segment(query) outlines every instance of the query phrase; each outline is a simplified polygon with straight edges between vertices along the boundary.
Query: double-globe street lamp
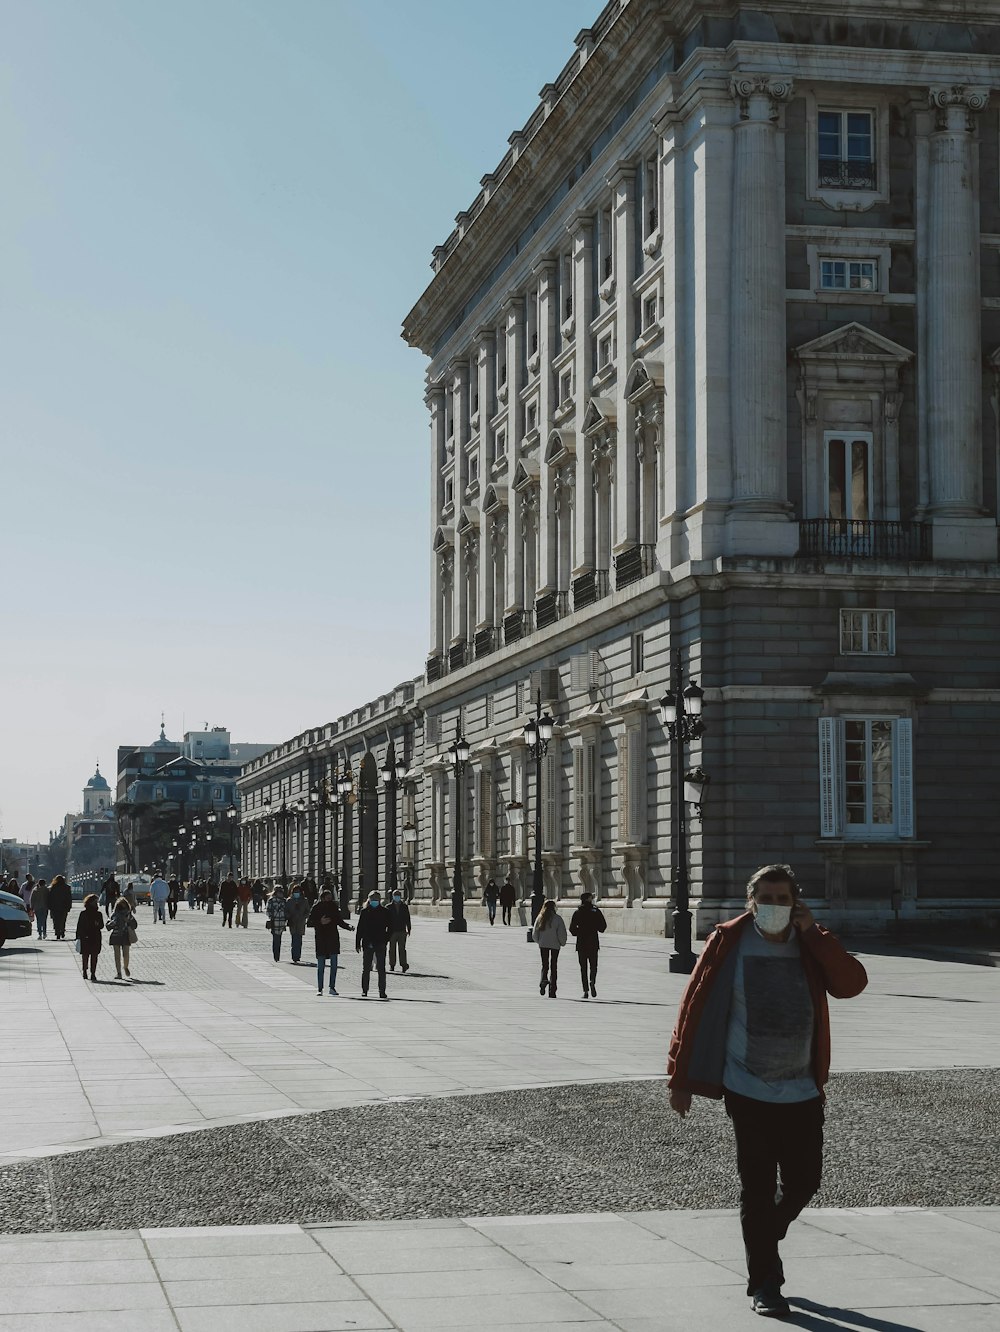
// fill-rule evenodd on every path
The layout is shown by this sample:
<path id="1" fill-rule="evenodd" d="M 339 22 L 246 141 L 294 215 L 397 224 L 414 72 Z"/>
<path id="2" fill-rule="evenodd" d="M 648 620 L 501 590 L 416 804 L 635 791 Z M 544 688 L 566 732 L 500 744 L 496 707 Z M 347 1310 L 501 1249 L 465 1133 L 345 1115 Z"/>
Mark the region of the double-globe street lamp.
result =
<path id="1" fill-rule="evenodd" d="M 298 822 L 304 812 L 304 804 L 300 801 L 293 802 L 290 806 L 283 797 L 279 807 L 272 810 L 272 801 L 270 796 L 263 798 L 262 804 L 267 807 L 269 816 L 278 824 L 279 833 L 280 876 L 283 887 L 287 887 L 287 831 L 289 824 Z"/>
<path id="2" fill-rule="evenodd" d="M 554 732 L 554 722 L 550 716 L 541 712 L 541 688 L 536 691 L 536 706 L 535 717 L 528 720 L 523 729 L 523 733 L 529 757 L 535 764 L 535 800 L 534 855 L 530 919 L 527 934 L 527 942 L 533 943 L 532 926 L 542 908 L 544 896 L 542 849 L 542 760 L 546 753 Z"/>
<path id="3" fill-rule="evenodd" d="M 328 812 L 332 809 L 336 815 L 337 807 L 336 796 L 330 779 L 325 776 L 310 786 L 309 799 L 310 806 L 318 815 L 318 829 L 317 846 L 318 864 L 317 883 L 321 892 L 326 885 L 327 872 L 326 867 L 327 841 L 326 837 Z M 336 865 L 336 849 L 333 859 Z"/>
<path id="4" fill-rule="evenodd" d="M 395 892 L 398 886 L 397 826 L 397 795 L 406 775 L 407 766 L 403 759 L 399 759 L 393 764 L 389 764 L 388 757 L 381 770 L 381 777 L 385 788 L 388 819 L 387 836 L 390 851 L 389 888 L 390 893 Z"/>
<path id="5" fill-rule="evenodd" d="M 693 679 L 683 688 L 680 654 L 676 653 L 673 663 L 668 691 L 659 703 L 660 718 L 672 746 L 671 798 L 673 827 L 675 831 L 673 862 L 673 950 L 668 963 L 670 973 L 691 974 L 696 960 L 692 948 L 692 921 L 690 906 L 687 836 L 687 803 L 700 810 L 702 791 L 707 779 L 701 768 L 686 770 L 685 750 L 689 743 L 702 737 L 705 731 L 702 719 L 703 692 Z"/>
<path id="6" fill-rule="evenodd" d="M 464 792 L 461 785 L 461 778 L 467 765 L 471 751 L 468 743 L 461 734 L 460 722 L 456 722 L 456 739 L 447 751 L 452 761 L 454 774 L 455 818 L 455 858 L 452 893 L 452 916 L 448 923 L 448 932 L 467 933 L 467 923 L 464 913 L 464 892 L 462 876 L 462 821 L 461 817 Z"/>
<path id="7" fill-rule="evenodd" d="M 350 902 L 351 896 L 348 827 L 348 814 L 354 799 L 353 790 L 353 778 L 350 766 L 345 760 L 344 768 L 336 775 L 336 788 L 341 804 L 343 826 L 341 830 L 342 849 L 342 868 L 340 886 L 340 904 L 341 914 L 347 919 L 350 915 Z"/>

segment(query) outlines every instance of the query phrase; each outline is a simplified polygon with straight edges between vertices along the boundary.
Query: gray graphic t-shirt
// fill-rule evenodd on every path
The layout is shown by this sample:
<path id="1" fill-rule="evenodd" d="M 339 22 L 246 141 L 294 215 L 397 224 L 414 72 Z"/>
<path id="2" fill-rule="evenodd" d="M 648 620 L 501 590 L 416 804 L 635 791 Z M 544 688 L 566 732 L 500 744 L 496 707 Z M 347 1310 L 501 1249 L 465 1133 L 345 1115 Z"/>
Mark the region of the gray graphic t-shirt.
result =
<path id="1" fill-rule="evenodd" d="M 738 1094 L 766 1102 L 798 1102 L 814 1098 L 819 1094 L 810 1068 L 814 1013 L 808 983 L 801 963 L 797 931 L 793 930 L 787 943 L 772 943 L 762 937 L 754 925 L 749 925 L 743 932 L 738 951 L 730 1010 L 723 1081 L 726 1088 Z"/>

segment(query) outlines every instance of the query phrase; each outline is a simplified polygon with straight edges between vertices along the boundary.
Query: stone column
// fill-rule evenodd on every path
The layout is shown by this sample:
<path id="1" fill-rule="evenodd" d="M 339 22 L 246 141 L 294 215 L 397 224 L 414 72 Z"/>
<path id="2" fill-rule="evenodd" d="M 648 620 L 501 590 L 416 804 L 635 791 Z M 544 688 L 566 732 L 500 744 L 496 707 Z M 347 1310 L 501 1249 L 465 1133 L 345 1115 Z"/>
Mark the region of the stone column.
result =
<path id="1" fill-rule="evenodd" d="M 444 503 L 444 483 L 442 471 L 445 460 L 445 428 L 444 389 L 441 384 L 428 385 L 424 400 L 431 412 L 431 466 L 432 472 L 431 495 L 431 532 L 435 532 L 441 521 L 441 515 Z M 441 570 L 441 560 L 438 551 L 432 551 L 431 588 L 431 631 L 430 636 L 431 652 L 441 654 L 444 650 L 444 632 L 441 615 L 442 591 L 440 578 Z"/>
<path id="2" fill-rule="evenodd" d="M 794 554 L 798 543 L 798 531 L 790 522 L 786 491 L 785 206 L 784 180 L 778 142 L 779 105 L 791 95 L 791 82 L 785 79 L 737 75 L 730 86 L 740 111 L 735 127 L 731 245 L 730 375 L 732 451 L 732 500 L 727 522 L 730 554 Z"/>
<path id="3" fill-rule="evenodd" d="M 593 217 L 579 213 L 567 226 L 572 238 L 572 296 L 573 304 L 572 323 L 575 340 L 574 373 L 575 413 L 575 428 L 578 447 L 577 473 L 578 493 L 585 497 L 591 488 L 593 471 L 590 453 L 590 443 L 583 434 L 583 424 L 590 397 L 590 385 L 593 374 L 593 358 L 590 333 L 593 254 Z M 578 508 L 574 574 L 594 569 L 594 527 L 592 506 L 584 501 Z"/>
<path id="4" fill-rule="evenodd" d="M 607 179 L 613 191 L 614 265 L 616 318 L 615 337 L 617 358 L 616 403 L 617 443 L 615 500 L 616 508 L 611 539 L 614 551 L 626 550 L 638 540 L 636 517 L 637 465 L 634 444 L 634 410 L 625 397 L 625 389 L 635 336 L 635 299 L 632 293 L 632 282 L 636 274 L 635 167 L 630 163 L 618 163 Z"/>
<path id="5" fill-rule="evenodd" d="M 506 321 L 507 411 L 507 431 L 508 485 L 512 483 L 520 453 L 522 430 L 520 392 L 524 385 L 523 367 L 524 357 L 524 301 L 518 297 L 511 297 L 502 306 Z M 523 580 L 522 559 L 522 537 L 520 522 L 519 506 L 513 502 L 508 507 L 509 519 L 507 585 L 507 610 L 522 608 L 521 592 Z"/>
<path id="6" fill-rule="evenodd" d="M 535 581 L 538 591 L 551 590 L 555 517 L 549 500 L 552 490 L 552 470 L 545 459 L 554 406 L 554 389 L 552 365 L 559 297 L 557 285 L 558 260 L 547 256 L 532 269 L 538 281 L 539 393 L 539 457 L 540 469 L 538 514 L 538 569 Z"/>
<path id="7" fill-rule="evenodd" d="M 458 531 L 465 501 L 464 495 L 467 484 L 467 460 L 464 446 L 468 437 L 468 365 L 464 362 L 457 362 L 450 366 L 454 452 L 454 571 L 454 612 L 452 628 L 452 642 L 468 639 L 468 583 L 465 573 L 465 561 L 463 547 L 463 535 Z"/>
<path id="8" fill-rule="evenodd" d="M 492 400 L 495 347 L 495 340 L 492 330 L 480 329 L 477 335 L 476 386 L 478 407 L 474 415 L 478 421 L 479 443 L 479 503 L 480 513 L 490 480 L 490 412 Z M 491 569 L 493 558 L 492 542 L 489 537 L 485 518 L 481 517 L 481 542 L 479 569 L 479 594 L 478 599 L 480 627 L 494 626 Z"/>
<path id="9" fill-rule="evenodd" d="M 930 514 L 935 526 L 934 555 L 946 558 L 996 559 L 995 524 L 982 522 L 982 397 L 980 238 L 974 114 L 987 108 L 990 94 L 985 88 L 952 87 L 931 89 L 929 97 L 936 124 L 929 137 L 926 288 L 927 366 Z"/>

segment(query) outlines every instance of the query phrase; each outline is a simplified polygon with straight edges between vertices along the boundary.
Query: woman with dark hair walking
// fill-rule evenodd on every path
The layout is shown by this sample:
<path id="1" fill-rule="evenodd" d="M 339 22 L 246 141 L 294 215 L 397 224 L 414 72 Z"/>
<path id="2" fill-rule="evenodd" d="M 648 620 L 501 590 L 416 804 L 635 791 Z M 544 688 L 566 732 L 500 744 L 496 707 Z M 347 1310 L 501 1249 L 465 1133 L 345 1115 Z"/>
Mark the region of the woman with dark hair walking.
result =
<path id="1" fill-rule="evenodd" d="M 136 941 L 137 922 L 127 898 L 123 896 L 116 904 L 107 923 L 109 939 L 114 951 L 117 979 L 123 979 L 122 965 L 124 962 L 124 976 L 130 979 L 129 961 L 130 957 L 130 945 Z"/>
<path id="2" fill-rule="evenodd" d="M 329 965 L 329 994 L 337 996 L 336 983 L 340 948 L 339 933 L 341 929 L 351 931 L 355 928 L 344 920 L 338 904 L 334 902 L 332 890 L 326 887 L 322 892 L 320 899 L 313 908 L 307 922 L 315 931 L 318 995 L 322 995 L 327 961 Z"/>
<path id="3" fill-rule="evenodd" d="M 544 996 L 547 987 L 549 998 L 557 998 L 557 976 L 559 951 L 567 942 L 567 931 L 565 923 L 556 910 L 556 902 L 552 899 L 546 900 L 533 925 L 532 937 L 539 946 L 541 958 L 540 994 Z"/>
<path id="4" fill-rule="evenodd" d="M 96 969 L 97 959 L 102 947 L 103 933 L 105 922 L 99 908 L 99 901 L 96 894 L 91 893 L 84 900 L 81 912 L 77 920 L 76 937 L 82 962 L 83 976 L 86 981 L 89 967 L 91 981 L 96 981 Z"/>

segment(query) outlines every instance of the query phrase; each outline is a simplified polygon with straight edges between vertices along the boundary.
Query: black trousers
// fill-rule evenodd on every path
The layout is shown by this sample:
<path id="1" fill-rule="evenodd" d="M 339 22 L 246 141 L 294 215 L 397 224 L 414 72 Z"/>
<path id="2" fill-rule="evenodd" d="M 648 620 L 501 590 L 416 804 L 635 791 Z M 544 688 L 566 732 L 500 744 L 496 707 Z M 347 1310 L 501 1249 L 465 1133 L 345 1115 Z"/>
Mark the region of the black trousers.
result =
<path id="1" fill-rule="evenodd" d="M 512 914 L 512 905 L 502 905 L 502 923 L 505 925 L 509 925 L 513 922 L 511 920 Z"/>
<path id="2" fill-rule="evenodd" d="M 741 1188 L 740 1214 L 748 1271 L 748 1295 L 768 1281 L 782 1282 L 778 1245 L 784 1238 L 790 1225 L 819 1189 L 822 1171 L 824 1109 L 821 1097 L 797 1103 L 766 1103 L 725 1090 L 725 1106 L 734 1128 Z"/>
<path id="3" fill-rule="evenodd" d="M 540 986 L 543 990 L 547 986 L 550 995 L 555 995 L 557 990 L 557 980 L 559 948 L 552 948 L 540 947 L 541 961 L 541 977 Z"/>
<path id="4" fill-rule="evenodd" d="M 176 918 L 178 905 L 177 900 L 173 898 L 169 898 L 167 904 L 169 917 L 171 920 Z"/>
<path id="5" fill-rule="evenodd" d="M 596 988 L 596 980 L 598 968 L 598 960 L 599 948 L 595 947 L 586 949 L 578 947 L 577 951 L 584 993 L 588 991 L 588 969 L 589 971 L 589 988 Z"/>
<path id="6" fill-rule="evenodd" d="M 373 961 L 376 968 L 380 995 L 386 995 L 386 944 L 372 946 L 365 944 L 363 948 L 363 962 L 361 984 L 363 995 L 368 993 Z"/>

